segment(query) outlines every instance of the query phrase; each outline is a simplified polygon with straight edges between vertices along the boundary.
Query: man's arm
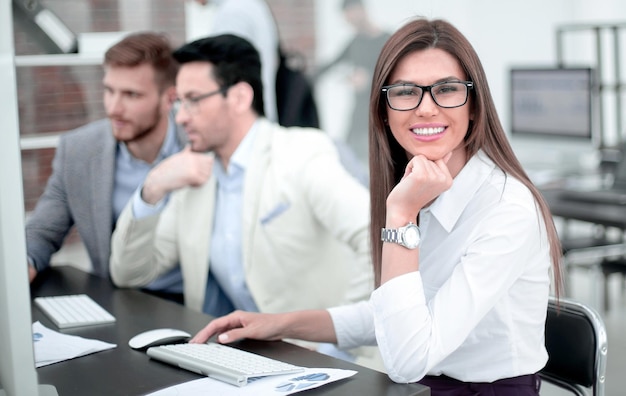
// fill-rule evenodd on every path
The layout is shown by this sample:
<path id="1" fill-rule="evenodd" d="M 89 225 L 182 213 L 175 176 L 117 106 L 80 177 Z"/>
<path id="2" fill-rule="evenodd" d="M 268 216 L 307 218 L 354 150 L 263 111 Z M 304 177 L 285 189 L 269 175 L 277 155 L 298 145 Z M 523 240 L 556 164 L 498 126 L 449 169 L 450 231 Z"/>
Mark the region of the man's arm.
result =
<path id="1" fill-rule="evenodd" d="M 176 202 L 167 202 L 163 206 L 163 200 L 172 192 L 186 187 L 203 185 L 209 179 L 212 172 L 213 157 L 204 153 L 192 152 L 189 146 L 184 150 L 167 158 L 149 172 L 144 183 L 125 207 L 118 220 L 111 242 L 110 273 L 115 285 L 122 287 L 142 287 L 150 283 L 166 272 L 173 268 L 178 261 L 177 251 Z M 157 205 L 153 210 L 145 210 L 146 206 Z"/>
<path id="2" fill-rule="evenodd" d="M 66 163 L 65 157 L 66 149 L 66 140 L 62 137 L 56 150 L 52 165 L 53 172 L 48 181 L 44 192 L 38 201 L 34 210 L 28 218 L 25 226 L 27 254 L 33 266 L 29 267 L 29 275 L 49 267 L 51 255 L 59 250 L 74 221 L 68 204 L 66 187 L 63 179 Z M 31 281 L 35 277 L 31 276 Z"/>
<path id="3" fill-rule="evenodd" d="M 140 199 L 136 193 L 121 213 L 111 240 L 110 272 L 113 282 L 120 287 L 141 287 L 146 286 L 173 267 L 177 262 L 176 256 L 175 241 L 168 243 L 160 241 L 157 248 L 157 230 L 163 213 L 157 212 L 157 214 L 137 219 L 133 213 L 134 200 Z M 165 231 L 171 231 L 174 236 L 175 224 L 167 222 L 167 216 L 163 216 L 167 224 L 163 224 Z"/>

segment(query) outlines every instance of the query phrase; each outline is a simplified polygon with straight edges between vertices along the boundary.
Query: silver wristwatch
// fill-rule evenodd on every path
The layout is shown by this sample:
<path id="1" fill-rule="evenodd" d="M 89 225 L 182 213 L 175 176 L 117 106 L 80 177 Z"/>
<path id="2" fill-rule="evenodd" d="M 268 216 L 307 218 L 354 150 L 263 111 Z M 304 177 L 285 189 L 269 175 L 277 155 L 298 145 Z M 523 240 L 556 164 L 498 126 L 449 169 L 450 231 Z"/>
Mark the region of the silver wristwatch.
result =
<path id="1" fill-rule="evenodd" d="M 396 243 L 409 249 L 414 249 L 418 247 L 421 239 L 421 235 L 420 230 L 418 226 L 410 222 L 405 226 L 401 227 L 397 229 L 391 229 L 381 228 L 381 241 L 386 242 Z"/>

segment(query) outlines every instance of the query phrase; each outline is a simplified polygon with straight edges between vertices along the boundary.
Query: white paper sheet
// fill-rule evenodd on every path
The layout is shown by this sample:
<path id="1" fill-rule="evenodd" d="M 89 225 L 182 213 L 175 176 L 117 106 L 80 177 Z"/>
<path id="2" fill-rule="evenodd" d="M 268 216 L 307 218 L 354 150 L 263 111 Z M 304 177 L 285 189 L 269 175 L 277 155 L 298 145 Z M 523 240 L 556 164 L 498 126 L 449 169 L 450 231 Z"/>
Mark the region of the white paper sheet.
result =
<path id="1" fill-rule="evenodd" d="M 166 388 L 150 394 L 147 396 L 206 396 L 210 395 L 231 396 L 258 396 L 269 395 L 280 396 L 289 395 L 306 390 L 316 388 L 324 385 L 333 382 L 353 376 L 358 371 L 326 368 L 306 368 L 304 372 L 295 374 L 265 377 L 256 379 L 245 386 L 239 387 L 207 377 Z"/>
<path id="2" fill-rule="evenodd" d="M 101 341 L 70 335 L 60 333 L 47 328 L 38 321 L 32 324 L 34 349 L 36 368 L 40 367 L 105 350 L 114 348 L 118 345 L 108 343 Z"/>

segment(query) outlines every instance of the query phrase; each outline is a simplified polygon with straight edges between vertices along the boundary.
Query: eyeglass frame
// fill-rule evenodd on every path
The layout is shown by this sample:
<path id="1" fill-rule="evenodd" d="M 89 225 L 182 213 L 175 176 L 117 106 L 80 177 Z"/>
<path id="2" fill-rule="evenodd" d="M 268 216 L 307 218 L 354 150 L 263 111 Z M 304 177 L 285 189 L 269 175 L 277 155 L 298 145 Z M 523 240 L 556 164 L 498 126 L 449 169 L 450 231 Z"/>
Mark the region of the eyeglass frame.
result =
<path id="1" fill-rule="evenodd" d="M 387 105 L 393 110 L 398 111 L 408 111 L 416 109 L 422 102 L 425 92 L 428 92 L 436 105 L 442 108 L 455 108 L 463 106 L 466 104 L 469 97 L 470 90 L 474 89 L 474 83 L 471 81 L 442 81 L 428 86 L 424 86 L 412 83 L 401 83 L 384 86 L 380 89 L 384 94 Z M 458 83 L 466 86 L 466 97 L 462 104 L 454 106 L 443 106 L 439 104 L 432 92 L 432 88 L 442 85 L 452 83 Z M 388 94 L 389 94 L 389 89 L 400 86 L 416 87 L 422 89 L 422 94 L 415 107 L 407 109 L 398 109 L 393 107 L 390 102 Z"/>
<path id="2" fill-rule="evenodd" d="M 198 104 L 203 100 L 210 97 L 220 93 L 223 94 L 231 87 L 229 86 L 225 86 L 213 91 L 196 96 L 192 97 L 189 97 L 181 99 L 177 99 L 173 102 L 176 109 L 180 109 L 180 107 L 184 107 L 189 114 L 193 112 L 192 108 L 197 108 Z"/>

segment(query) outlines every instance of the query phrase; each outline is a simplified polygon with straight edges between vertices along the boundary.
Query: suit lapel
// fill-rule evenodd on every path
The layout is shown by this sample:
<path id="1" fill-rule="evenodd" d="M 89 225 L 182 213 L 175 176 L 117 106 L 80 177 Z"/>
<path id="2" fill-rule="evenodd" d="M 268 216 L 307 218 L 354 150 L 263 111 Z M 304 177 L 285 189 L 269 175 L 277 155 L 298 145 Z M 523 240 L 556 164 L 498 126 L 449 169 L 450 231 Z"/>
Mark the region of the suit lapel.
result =
<path id="1" fill-rule="evenodd" d="M 181 255 L 181 263 L 187 263 L 183 267 L 186 288 L 193 291 L 189 294 L 203 297 L 198 301 L 201 310 L 205 296 L 209 267 L 210 244 L 214 219 L 216 187 L 216 180 L 213 175 L 206 184 L 198 188 L 190 188 L 182 191 L 181 201 L 175 203 L 186 205 L 179 211 L 181 215 L 176 226 L 181 240 L 179 244 L 182 248 Z"/>
<path id="2" fill-rule="evenodd" d="M 258 222 L 261 199 L 261 192 L 267 172 L 270 161 L 271 153 L 271 144 L 273 133 L 271 123 L 263 119 L 258 123 L 259 131 L 254 143 L 254 147 L 251 159 L 246 170 L 243 194 L 242 258 L 244 267 L 247 271 L 252 260 L 250 260 L 253 243 L 253 238 Z"/>

